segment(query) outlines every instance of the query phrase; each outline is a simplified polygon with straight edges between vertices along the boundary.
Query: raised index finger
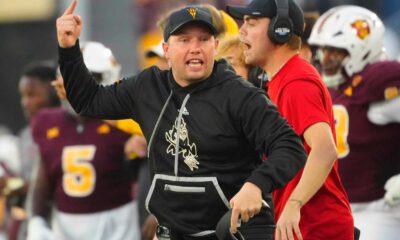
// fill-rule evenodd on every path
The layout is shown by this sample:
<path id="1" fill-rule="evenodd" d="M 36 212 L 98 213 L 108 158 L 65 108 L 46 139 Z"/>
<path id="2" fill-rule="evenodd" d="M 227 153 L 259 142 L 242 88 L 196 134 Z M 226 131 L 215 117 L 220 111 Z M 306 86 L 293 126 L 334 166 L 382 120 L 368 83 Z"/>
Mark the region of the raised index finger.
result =
<path id="1" fill-rule="evenodd" d="M 71 4 L 65 11 L 63 15 L 65 15 L 72 14 L 74 11 L 77 4 L 77 0 L 73 0 Z"/>

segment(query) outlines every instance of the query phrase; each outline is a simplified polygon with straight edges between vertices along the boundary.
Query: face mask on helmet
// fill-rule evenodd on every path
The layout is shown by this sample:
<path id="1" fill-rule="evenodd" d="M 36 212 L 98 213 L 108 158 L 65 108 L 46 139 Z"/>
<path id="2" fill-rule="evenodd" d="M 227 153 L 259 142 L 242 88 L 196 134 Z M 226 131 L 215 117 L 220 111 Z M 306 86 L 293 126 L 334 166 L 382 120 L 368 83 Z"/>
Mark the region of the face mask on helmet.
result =
<path id="1" fill-rule="evenodd" d="M 328 78 L 323 80 L 329 82 L 330 86 L 336 85 L 336 87 L 344 81 L 338 78 L 345 78 L 344 73 L 350 77 L 363 70 L 366 65 L 380 60 L 384 54 L 383 43 L 384 26 L 381 20 L 372 12 L 364 8 L 356 6 L 339 6 L 329 10 L 319 17 L 312 30 L 308 43 L 313 46 L 321 48 L 329 47 L 342 50 L 347 52 L 348 56 L 342 59 L 341 63 L 341 70 L 333 74 L 332 69 L 339 63 L 334 58 L 329 64 L 325 62 L 325 67 L 322 67 L 322 76 Z M 321 57 L 324 58 L 323 54 L 318 61 L 322 64 Z"/>
<path id="2" fill-rule="evenodd" d="M 116 60 L 110 49 L 106 47 L 102 44 L 98 42 L 87 42 L 82 44 L 81 45 L 81 49 L 83 56 L 85 64 L 90 72 L 92 73 L 99 84 L 104 85 L 109 85 L 119 80 L 120 76 L 120 71 L 121 67 Z"/>
<path id="3" fill-rule="evenodd" d="M 316 52 L 316 60 L 318 61 L 320 70 L 324 81 L 328 88 L 335 88 L 341 84 L 345 82 L 345 77 L 346 73 L 343 72 L 343 67 L 349 59 L 349 56 L 346 50 L 342 49 L 335 48 L 329 47 L 324 47 L 322 48 L 318 48 Z"/>

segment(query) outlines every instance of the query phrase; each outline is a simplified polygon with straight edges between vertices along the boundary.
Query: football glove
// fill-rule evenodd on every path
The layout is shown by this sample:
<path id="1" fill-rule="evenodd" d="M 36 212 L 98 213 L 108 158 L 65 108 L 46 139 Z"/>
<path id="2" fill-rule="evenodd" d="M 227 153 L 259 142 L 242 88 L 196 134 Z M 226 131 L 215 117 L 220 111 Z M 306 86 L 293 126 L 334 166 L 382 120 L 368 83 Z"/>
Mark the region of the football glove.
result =
<path id="1" fill-rule="evenodd" d="M 386 191 L 384 198 L 385 202 L 391 206 L 395 206 L 399 204 L 400 204 L 400 174 L 397 174 L 388 179 L 386 183 L 385 184 L 384 188 Z"/>

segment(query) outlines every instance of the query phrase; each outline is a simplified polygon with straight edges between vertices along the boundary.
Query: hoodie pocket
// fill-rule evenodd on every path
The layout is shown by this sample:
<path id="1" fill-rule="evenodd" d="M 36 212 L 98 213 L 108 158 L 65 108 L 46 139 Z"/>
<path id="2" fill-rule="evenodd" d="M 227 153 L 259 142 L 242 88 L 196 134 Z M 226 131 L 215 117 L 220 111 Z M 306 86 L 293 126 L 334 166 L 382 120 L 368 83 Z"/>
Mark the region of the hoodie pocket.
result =
<path id="1" fill-rule="evenodd" d="M 146 200 L 146 208 L 157 217 L 159 224 L 172 229 L 181 233 L 196 236 L 206 236 L 214 233 L 217 222 L 229 208 L 229 203 L 218 183 L 216 177 L 178 177 L 166 175 L 156 174 L 154 178 Z"/>

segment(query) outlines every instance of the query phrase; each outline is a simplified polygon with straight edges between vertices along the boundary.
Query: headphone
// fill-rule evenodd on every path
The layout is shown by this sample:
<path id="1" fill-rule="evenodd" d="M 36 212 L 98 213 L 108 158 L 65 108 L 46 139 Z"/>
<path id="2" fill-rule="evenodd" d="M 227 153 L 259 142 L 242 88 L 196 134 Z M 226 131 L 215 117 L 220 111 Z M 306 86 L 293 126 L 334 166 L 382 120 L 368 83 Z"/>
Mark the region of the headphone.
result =
<path id="1" fill-rule="evenodd" d="M 276 6 L 277 6 L 276 17 L 272 18 L 268 28 L 268 36 L 271 41 L 277 44 L 283 44 L 289 41 L 293 33 L 293 23 L 289 16 L 289 0 L 275 0 Z"/>

